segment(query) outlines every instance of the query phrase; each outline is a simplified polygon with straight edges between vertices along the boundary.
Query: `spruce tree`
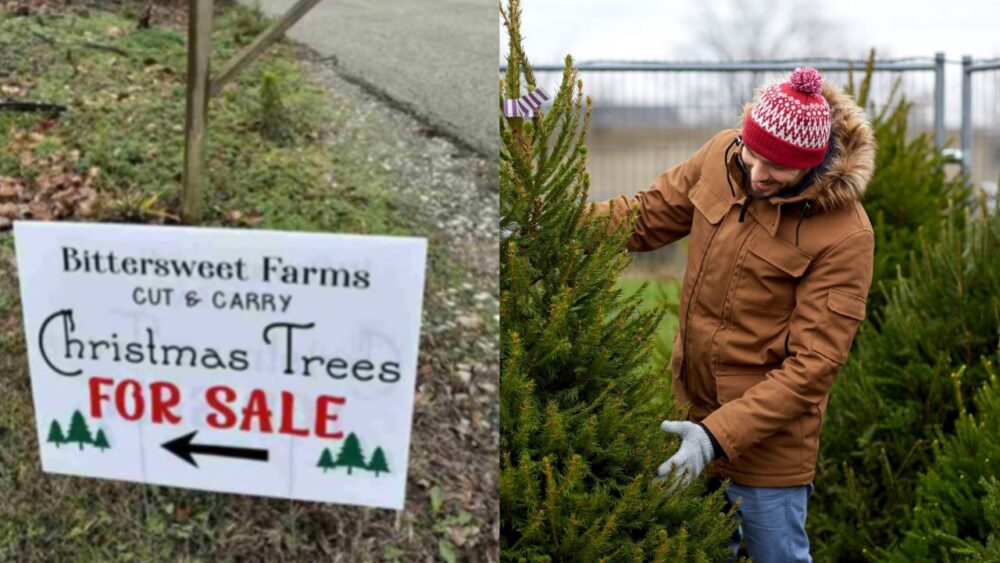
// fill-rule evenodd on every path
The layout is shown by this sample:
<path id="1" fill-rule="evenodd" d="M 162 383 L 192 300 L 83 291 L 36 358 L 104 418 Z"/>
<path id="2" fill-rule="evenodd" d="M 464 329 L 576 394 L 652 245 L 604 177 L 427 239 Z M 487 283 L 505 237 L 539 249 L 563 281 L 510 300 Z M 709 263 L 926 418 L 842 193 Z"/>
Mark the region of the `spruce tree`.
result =
<path id="1" fill-rule="evenodd" d="M 588 207 L 585 139 L 591 100 L 584 102 L 578 74 L 569 56 L 551 108 L 529 119 L 501 117 L 500 193 L 501 315 L 501 406 L 500 477 L 501 557 L 505 560 L 641 561 L 646 560 L 720 560 L 726 555 L 724 544 L 734 531 L 735 521 L 722 512 L 721 490 L 706 496 L 700 482 L 670 494 L 671 481 L 653 481 L 657 468 L 679 445 L 659 430 L 660 421 L 680 415 L 675 404 L 663 409 L 670 375 L 644 365 L 651 353 L 653 333 L 664 311 L 640 312 L 640 294 L 624 295 L 614 284 L 628 262 L 625 244 L 633 219 L 611 229 L 608 217 L 596 217 Z M 521 44 L 519 2 L 512 0 L 502 13 L 509 37 L 506 75 L 501 84 L 502 98 L 516 98 L 538 86 Z"/>
<path id="2" fill-rule="evenodd" d="M 57 449 L 62 444 L 67 442 L 63 434 L 61 427 L 57 421 L 53 420 L 50 426 L 50 430 L 48 435 L 47 442 L 56 444 Z"/>
<path id="3" fill-rule="evenodd" d="M 293 137 L 287 111 L 282 100 L 279 83 L 279 78 L 274 72 L 266 71 L 261 74 L 260 97 L 260 131 L 263 138 L 282 145 L 288 144 Z"/>
<path id="4" fill-rule="evenodd" d="M 832 390 L 822 436 L 816 491 L 810 502 L 809 522 L 817 559 L 845 561 L 866 559 L 879 548 L 893 549 L 903 536 L 908 514 L 914 503 L 919 477 L 931 465 L 939 429 L 950 435 L 962 412 L 975 409 L 969 398 L 989 377 L 979 358 L 996 352 L 1000 329 L 1000 216 L 995 212 L 970 214 L 960 221 L 950 217 L 942 220 L 936 242 L 923 241 L 906 263 L 907 277 L 900 276 L 878 315 L 879 324 L 863 323 L 855 340 L 855 348 Z M 959 385 L 961 402 L 957 401 L 952 374 L 961 371 Z"/>
<path id="5" fill-rule="evenodd" d="M 365 459 L 358 439 L 352 431 L 347 437 L 338 455 L 336 462 L 336 466 L 341 467 L 347 467 L 348 473 L 350 475 L 354 467 L 366 469 Z"/>
<path id="6" fill-rule="evenodd" d="M 928 132 L 913 136 L 908 125 L 913 103 L 903 94 L 897 95 L 900 82 L 896 82 L 885 105 L 877 109 L 871 99 L 871 87 L 874 70 L 875 50 L 871 49 L 860 84 L 855 85 L 853 72 L 849 73 L 849 82 L 846 93 L 854 97 L 859 105 L 868 111 L 877 145 L 875 172 L 864 194 L 864 207 L 872 221 L 876 238 L 873 280 L 869 298 L 869 311 L 876 311 L 884 305 L 888 292 L 896 281 L 898 267 L 905 278 L 908 274 L 907 256 L 918 249 L 921 243 L 934 243 L 941 235 L 942 217 L 948 217 L 959 229 L 965 212 L 974 205 L 968 173 L 950 177 L 946 174 L 944 148 L 936 146 L 934 138 Z"/>
<path id="7" fill-rule="evenodd" d="M 982 516 L 990 531 L 985 541 L 951 538 L 957 545 L 950 550 L 964 562 L 995 562 L 1000 561 L 1000 481 L 995 477 L 981 478 L 980 483 L 986 492 L 981 500 Z"/>
<path id="8" fill-rule="evenodd" d="M 317 466 L 323 469 L 325 474 L 328 470 L 336 467 L 331 452 L 328 447 L 324 449 L 318 462 Z"/>
<path id="9" fill-rule="evenodd" d="M 71 423 L 66 442 L 77 442 L 81 451 L 83 448 L 84 444 L 93 444 L 93 439 L 82 413 L 77 409 L 72 416 Z"/>
<path id="10" fill-rule="evenodd" d="M 988 382 L 976 393 L 973 410 L 966 411 L 961 393 L 961 380 L 966 370 L 960 369 L 954 376 L 957 403 L 962 406 L 953 433 L 946 435 L 940 428 L 932 445 L 934 460 L 929 469 L 919 476 L 914 505 L 907 518 L 904 539 L 896 549 L 883 555 L 890 561 L 947 561 L 952 559 L 955 546 L 963 541 L 986 542 L 997 530 L 995 521 L 991 521 L 981 500 L 987 498 L 990 492 L 986 478 L 1000 475 L 1000 384 L 992 362 L 986 357 L 980 362 L 988 375 Z"/>
<path id="11" fill-rule="evenodd" d="M 377 447 L 375 450 L 369 463 L 367 469 L 375 472 L 377 478 L 381 472 L 389 473 L 389 468 L 383 451 L 381 447 Z"/>

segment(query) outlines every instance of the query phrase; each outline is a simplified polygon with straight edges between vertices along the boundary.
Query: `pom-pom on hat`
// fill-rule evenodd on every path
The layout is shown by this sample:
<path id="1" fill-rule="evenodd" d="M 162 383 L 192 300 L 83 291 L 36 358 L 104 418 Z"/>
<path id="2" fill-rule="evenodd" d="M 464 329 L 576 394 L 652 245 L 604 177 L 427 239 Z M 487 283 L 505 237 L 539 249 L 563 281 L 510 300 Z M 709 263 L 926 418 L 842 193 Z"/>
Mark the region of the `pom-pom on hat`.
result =
<path id="1" fill-rule="evenodd" d="M 831 127 L 830 106 L 822 94 L 823 79 L 817 70 L 811 67 L 799 67 L 794 70 L 787 82 L 771 85 L 763 91 L 744 121 L 742 132 L 743 142 L 753 151 L 771 162 L 791 168 L 806 169 L 816 167 L 822 162 L 827 151 Z"/>

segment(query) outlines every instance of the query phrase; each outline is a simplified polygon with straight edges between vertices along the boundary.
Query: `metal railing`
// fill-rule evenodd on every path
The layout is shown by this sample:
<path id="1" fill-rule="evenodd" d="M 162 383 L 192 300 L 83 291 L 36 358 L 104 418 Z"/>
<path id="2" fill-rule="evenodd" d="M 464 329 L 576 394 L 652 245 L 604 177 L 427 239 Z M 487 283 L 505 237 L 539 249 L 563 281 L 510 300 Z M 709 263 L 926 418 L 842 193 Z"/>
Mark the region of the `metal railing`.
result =
<path id="1" fill-rule="evenodd" d="M 964 170 L 968 171 L 974 182 L 986 191 L 990 199 L 995 199 L 1000 181 L 1000 101 L 996 98 L 1000 88 L 1000 59 L 975 62 L 969 55 L 962 58 L 962 89 L 960 149 L 959 155 Z"/>
<path id="2" fill-rule="evenodd" d="M 588 167 L 591 177 L 591 200 L 602 200 L 624 193 L 633 193 L 648 186 L 656 175 L 687 158 L 715 133 L 724 128 L 737 127 L 744 106 L 754 99 L 757 88 L 787 79 L 788 72 L 800 66 L 812 66 L 823 73 L 824 79 L 845 88 L 851 78 L 856 90 L 864 77 L 866 60 L 812 59 L 773 61 L 733 62 L 583 62 L 576 65 L 584 82 L 584 91 L 594 102 L 588 139 Z M 938 146 L 944 148 L 950 135 L 961 138 L 961 147 L 948 150 L 953 162 L 971 171 L 972 163 L 1000 162 L 1000 152 L 993 157 L 973 148 L 983 135 L 972 133 L 972 77 L 975 72 L 1000 69 L 1000 61 L 965 65 L 961 131 L 949 131 L 945 117 L 946 57 L 941 51 L 932 57 L 874 61 L 871 89 L 866 110 L 875 112 L 904 95 L 911 104 L 908 126 L 909 135 L 930 134 Z M 636 254 L 632 270 L 657 270 L 660 274 L 681 275 L 684 252 L 672 245 L 661 251 Z M 550 93 L 560 86 L 563 65 L 534 65 L 536 82 Z M 995 100 L 996 95 L 979 95 L 981 105 Z M 973 173 L 974 180 L 984 177 Z"/>

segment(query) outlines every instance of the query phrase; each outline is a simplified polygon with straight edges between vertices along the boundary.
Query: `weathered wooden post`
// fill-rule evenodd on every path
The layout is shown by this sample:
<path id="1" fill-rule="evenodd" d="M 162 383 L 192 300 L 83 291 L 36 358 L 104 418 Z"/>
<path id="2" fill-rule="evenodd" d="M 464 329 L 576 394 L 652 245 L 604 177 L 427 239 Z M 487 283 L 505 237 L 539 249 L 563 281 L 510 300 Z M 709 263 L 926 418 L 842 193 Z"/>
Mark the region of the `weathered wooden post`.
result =
<path id="1" fill-rule="evenodd" d="M 207 131 L 207 121 L 211 43 L 213 0 L 189 0 L 187 87 L 186 106 L 186 134 L 181 217 L 185 223 L 196 223 L 200 221 L 206 181 L 204 148 Z"/>
<path id="2" fill-rule="evenodd" d="M 237 54 L 223 69 L 216 79 L 211 80 L 210 96 L 216 96 L 225 84 L 231 80 L 236 74 L 260 55 L 266 48 L 279 39 L 293 25 L 322 0 L 298 0 L 283 17 L 275 21 L 252 42 Z"/>
<path id="3" fill-rule="evenodd" d="M 281 18 L 277 20 L 229 62 L 216 80 L 210 80 L 210 64 L 213 0 L 189 0 L 188 60 L 185 151 L 181 216 L 184 223 L 195 223 L 200 222 L 206 184 L 204 146 L 207 133 L 208 101 L 210 97 L 219 93 L 224 85 L 261 54 L 265 49 L 276 41 L 293 25 L 314 7 L 321 0 L 300 0 Z"/>

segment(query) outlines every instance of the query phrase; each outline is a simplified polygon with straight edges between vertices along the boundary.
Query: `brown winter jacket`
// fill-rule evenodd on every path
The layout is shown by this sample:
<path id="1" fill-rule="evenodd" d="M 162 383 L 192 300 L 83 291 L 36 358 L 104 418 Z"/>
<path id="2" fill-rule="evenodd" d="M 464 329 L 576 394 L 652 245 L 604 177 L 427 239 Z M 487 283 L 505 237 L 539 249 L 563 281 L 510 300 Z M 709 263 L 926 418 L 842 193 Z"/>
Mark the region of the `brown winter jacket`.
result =
<path id="1" fill-rule="evenodd" d="M 679 328 L 674 341 L 671 369 L 673 394 L 680 403 L 689 405 L 687 419 L 707 426 L 726 454 L 707 467 L 706 474 L 729 478 L 742 485 L 775 487 L 807 484 L 814 478 L 820 431 L 831 385 L 845 362 L 860 321 L 865 318 L 867 296 L 872 279 L 874 242 L 872 224 L 859 201 L 873 173 L 876 144 L 869 124 L 856 102 L 829 84 L 822 91 L 831 108 L 831 141 L 825 160 L 798 184 L 766 199 L 752 198 L 744 210 L 750 185 L 741 168 L 739 128 L 721 131 L 686 161 L 662 173 L 648 190 L 594 204 L 597 211 L 606 214 L 614 201 L 612 220 L 617 225 L 634 203 L 639 207 L 634 230 L 628 242 L 629 251 L 653 250 L 690 234 L 689 251 L 681 298 Z"/>

